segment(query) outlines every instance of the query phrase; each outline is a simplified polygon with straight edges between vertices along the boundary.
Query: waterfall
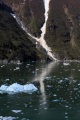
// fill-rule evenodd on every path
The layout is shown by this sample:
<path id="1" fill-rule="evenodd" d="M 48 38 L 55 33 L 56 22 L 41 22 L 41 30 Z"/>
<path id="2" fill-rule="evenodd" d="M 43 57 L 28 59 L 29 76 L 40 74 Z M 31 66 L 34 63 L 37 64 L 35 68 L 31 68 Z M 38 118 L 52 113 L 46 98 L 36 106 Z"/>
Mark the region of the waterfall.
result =
<path id="1" fill-rule="evenodd" d="M 48 18 L 49 5 L 50 0 L 43 0 L 44 2 L 45 14 L 44 13 L 45 18 L 45 22 L 42 27 L 41 29 L 42 33 L 41 35 L 41 39 L 44 39 L 44 36 L 46 32 L 46 26 Z"/>
<path id="2" fill-rule="evenodd" d="M 45 21 L 41 29 L 42 33 L 40 38 L 35 37 L 27 31 L 27 29 L 19 18 L 18 17 L 17 18 L 15 14 L 11 14 L 16 20 L 17 22 L 21 27 L 28 35 L 29 36 L 35 40 L 36 42 L 36 46 L 37 44 L 37 43 L 43 48 L 45 49 L 46 53 L 49 57 L 51 60 L 57 60 L 54 55 L 54 53 L 53 55 L 50 47 L 49 48 L 44 38 L 44 36 L 46 33 L 46 26 L 48 18 L 49 6 L 50 0 L 43 0 L 44 4 L 45 12 L 44 17 L 45 15 Z"/>
<path id="3" fill-rule="evenodd" d="M 50 46 L 49 48 L 45 40 L 44 36 L 46 33 L 46 27 L 48 18 L 49 6 L 50 0 L 43 0 L 44 4 L 45 12 L 44 17 L 45 15 L 45 21 L 41 29 L 42 33 L 40 38 L 39 39 L 40 45 L 42 45 L 45 49 L 47 54 L 51 60 L 57 60 L 54 56 L 51 51 L 51 50 Z"/>

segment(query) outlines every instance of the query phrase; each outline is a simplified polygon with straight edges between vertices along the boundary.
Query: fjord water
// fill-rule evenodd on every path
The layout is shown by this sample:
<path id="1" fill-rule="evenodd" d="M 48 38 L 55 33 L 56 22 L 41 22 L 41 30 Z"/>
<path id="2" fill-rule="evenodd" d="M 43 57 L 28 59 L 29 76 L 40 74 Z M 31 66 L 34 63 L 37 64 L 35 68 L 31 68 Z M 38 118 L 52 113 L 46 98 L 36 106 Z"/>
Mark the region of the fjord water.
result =
<path id="1" fill-rule="evenodd" d="M 16 82 L 23 85 L 29 83 L 34 83 L 35 85 L 38 89 L 39 90 L 35 92 L 30 94 L 28 93 L 7 94 L 0 94 L 0 120 L 2 117 L 2 120 L 14 120 L 12 119 L 21 120 L 79 120 L 80 118 L 80 62 L 69 62 L 68 60 L 68 63 L 60 62 L 52 62 L 48 63 L 44 62 L 28 62 L 23 64 L 17 65 L 19 64 L 12 64 L 0 65 L 0 86 L 4 84 L 9 85 Z"/>

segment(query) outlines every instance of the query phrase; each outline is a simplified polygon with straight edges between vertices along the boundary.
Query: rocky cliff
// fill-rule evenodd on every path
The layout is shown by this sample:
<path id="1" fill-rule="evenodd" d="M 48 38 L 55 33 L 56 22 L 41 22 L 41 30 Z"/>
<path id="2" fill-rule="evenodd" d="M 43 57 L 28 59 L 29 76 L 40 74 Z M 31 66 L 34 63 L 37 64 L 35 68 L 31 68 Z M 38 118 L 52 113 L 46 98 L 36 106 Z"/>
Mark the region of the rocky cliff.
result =
<path id="1" fill-rule="evenodd" d="M 51 47 L 53 50 L 54 51 L 57 53 L 61 60 L 62 59 L 80 59 L 80 49 L 79 51 L 80 43 L 80 1 L 78 0 L 51 0 L 50 5 L 49 18 L 47 24 L 47 31 L 45 37 L 47 42 Z"/>
<path id="2" fill-rule="evenodd" d="M 40 29 L 44 22 L 44 7 L 43 0 L 33 0 L 35 1 L 31 0 L 15 0 L 17 1 L 13 0 L 3 0 L 5 4 L 6 4 L 11 7 L 14 13 L 19 17 L 21 21 L 23 21 L 29 32 L 33 34 L 33 35 L 37 37 L 38 35 L 39 37 L 41 33 Z"/>
<path id="3" fill-rule="evenodd" d="M 53 52 L 57 58 L 58 59 L 80 59 L 80 19 L 80 0 L 50 0 L 49 5 L 48 17 L 46 31 L 45 38 L 46 42 Z M 1 13 L 1 17 L 2 15 L 4 20 L 2 26 L 2 22 L 0 26 L 1 28 L 0 30 L 2 31 L 5 27 L 6 26 L 6 30 L 10 28 L 11 29 L 10 32 L 5 32 L 6 35 L 11 37 L 6 41 L 13 41 L 13 43 L 18 49 L 19 43 L 21 46 L 21 42 L 24 43 L 25 39 L 29 44 L 33 46 L 35 52 L 32 52 L 33 51 L 30 46 L 29 49 L 30 50 L 32 54 L 34 53 L 34 58 L 38 58 L 43 57 L 41 55 L 39 56 L 37 52 L 36 48 L 30 40 L 30 38 L 28 38 L 27 34 L 22 31 L 20 27 L 16 22 L 15 19 L 10 16 L 9 11 L 11 11 L 23 22 L 29 33 L 38 38 L 40 37 L 41 33 L 41 28 L 43 25 L 45 21 L 44 12 L 45 14 L 44 4 L 43 0 L 3 0 L 4 4 L 9 7 L 4 10 L 6 11 L 0 9 Z M 11 33 L 13 33 L 11 28 L 12 28 L 13 25 L 15 28 L 14 31 L 14 35 Z M 2 44 L 5 39 L 3 38 L 1 38 L 1 39 Z M 3 36 L 2 32 L 0 37 Z M 7 25 L 6 22 L 5 17 L 7 20 Z M 20 51 L 21 49 L 23 47 L 20 47 Z M 19 41 L 17 44 L 16 41 Z M 26 49 L 26 46 L 23 48 Z M 16 57 L 18 55 L 17 53 Z M 36 54 L 37 57 L 35 57 Z M 7 11 L 8 8 L 8 13 Z M 4 13 L 5 15 L 2 14 Z M 15 25 L 12 24 L 14 23 Z M 18 26 L 16 27 L 14 26 Z M 23 44 L 22 46 L 24 46 Z M 24 51 L 23 53 L 25 53 Z M 19 32 L 16 32 L 17 31 Z M 9 34 L 6 34 L 7 33 Z M 15 52 L 16 54 L 16 51 Z M 21 51 L 20 52 L 21 54 Z M 12 52 L 11 53 L 12 55 Z"/>
<path id="4" fill-rule="evenodd" d="M 27 35 L 21 28 L 16 21 L 12 16 L 11 14 L 13 13 L 13 12 L 10 6 L 6 4 L 5 4 L 0 1 L 0 60 L 2 60 L 6 59 L 10 61 L 11 60 L 18 60 L 22 61 L 31 60 L 37 60 L 45 58 L 45 54 L 44 56 L 43 53 L 39 52 L 36 48 L 36 45 L 34 44 L 33 43 L 28 37 Z"/>

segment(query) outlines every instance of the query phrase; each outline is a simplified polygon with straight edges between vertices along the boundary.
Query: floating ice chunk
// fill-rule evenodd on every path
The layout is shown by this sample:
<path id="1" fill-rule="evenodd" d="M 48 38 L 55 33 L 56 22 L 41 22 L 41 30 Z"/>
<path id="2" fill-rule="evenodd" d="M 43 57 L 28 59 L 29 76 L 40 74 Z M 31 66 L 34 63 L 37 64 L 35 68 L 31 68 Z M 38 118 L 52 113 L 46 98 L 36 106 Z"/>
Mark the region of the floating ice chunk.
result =
<path id="1" fill-rule="evenodd" d="M 6 81 L 9 81 L 9 79 L 6 79 Z"/>
<path id="2" fill-rule="evenodd" d="M 0 87 L 0 91 L 6 91 L 6 90 L 8 87 L 9 86 L 3 85 Z"/>
<path id="3" fill-rule="evenodd" d="M 21 68 L 17 67 L 13 70 L 15 71 L 16 70 L 21 70 L 19 69 Z"/>
<path id="4" fill-rule="evenodd" d="M 56 94 L 52 95 L 55 97 L 58 95 Z"/>
<path id="5" fill-rule="evenodd" d="M 54 99 L 56 100 L 52 100 L 52 102 L 60 102 L 60 100 L 58 99 Z"/>
<path id="6" fill-rule="evenodd" d="M 63 65 L 66 66 L 71 65 L 69 63 L 65 63 L 64 61 Z"/>
<path id="7" fill-rule="evenodd" d="M 32 84 L 26 84 L 28 85 L 24 85 L 24 90 L 27 91 L 37 91 L 38 89 Z"/>
<path id="8" fill-rule="evenodd" d="M 5 66 L 6 65 L 2 65 L 1 68 Z"/>
<path id="9" fill-rule="evenodd" d="M 15 117 L 10 117 L 12 116 L 6 117 L 0 116 L 0 120 L 15 120 L 17 118 Z"/>
<path id="10" fill-rule="evenodd" d="M 15 113 L 19 113 L 23 110 L 13 110 L 11 111 Z"/>
<path id="11" fill-rule="evenodd" d="M 21 85 L 17 83 L 15 83 L 9 86 L 3 85 L 0 87 L 0 93 L 3 94 L 1 93 L 6 93 L 10 94 L 22 92 L 34 92 L 38 90 L 33 84 L 31 84 Z"/>
<path id="12" fill-rule="evenodd" d="M 17 63 L 18 65 L 22 64 L 18 59 Z"/>
<path id="13" fill-rule="evenodd" d="M 47 85 L 48 88 L 51 88 L 53 86 Z"/>
<path id="14" fill-rule="evenodd" d="M 25 91 L 24 90 L 24 89 L 23 85 L 22 85 L 15 83 L 11 85 L 7 88 L 7 90 L 5 91 L 10 92 L 15 92 L 16 93 Z"/>

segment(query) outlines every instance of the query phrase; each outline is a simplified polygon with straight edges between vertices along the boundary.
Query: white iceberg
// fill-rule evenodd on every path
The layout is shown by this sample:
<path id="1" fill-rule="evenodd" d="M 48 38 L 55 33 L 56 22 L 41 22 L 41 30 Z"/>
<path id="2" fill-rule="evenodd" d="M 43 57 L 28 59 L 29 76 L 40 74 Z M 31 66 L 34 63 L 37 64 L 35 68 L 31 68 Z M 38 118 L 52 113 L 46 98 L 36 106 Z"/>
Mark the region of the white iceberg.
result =
<path id="1" fill-rule="evenodd" d="M 11 85 L 5 90 L 8 92 L 23 92 L 24 90 L 24 89 L 23 85 L 22 85 L 15 83 Z"/>
<path id="2" fill-rule="evenodd" d="M 24 91 L 37 91 L 38 89 L 32 84 L 26 84 L 28 85 L 24 85 Z"/>
<path id="3" fill-rule="evenodd" d="M 0 87 L 0 91 L 4 91 L 9 87 L 4 85 L 3 85 Z"/>
<path id="4" fill-rule="evenodd" d="M 13 83 L 13 84 L 9 86 L 3 85 L 0 87 L 0 93 L 3 93 L 1 94 L 6 93 L 11 94 L 15 93 L 24 92 L 31 93 L 29 92 L 34 92 L 38 90 L 37 87 L 36 87 L 32 84 L 21 85 L 17 83 Z"/>
<path id="5" fill-rule="evenodd" d="M 17 118 L 15 117 L 10 117 L 12 116 L 6 117 L 0 116 L 0 120 L 13 120 Z"/>

